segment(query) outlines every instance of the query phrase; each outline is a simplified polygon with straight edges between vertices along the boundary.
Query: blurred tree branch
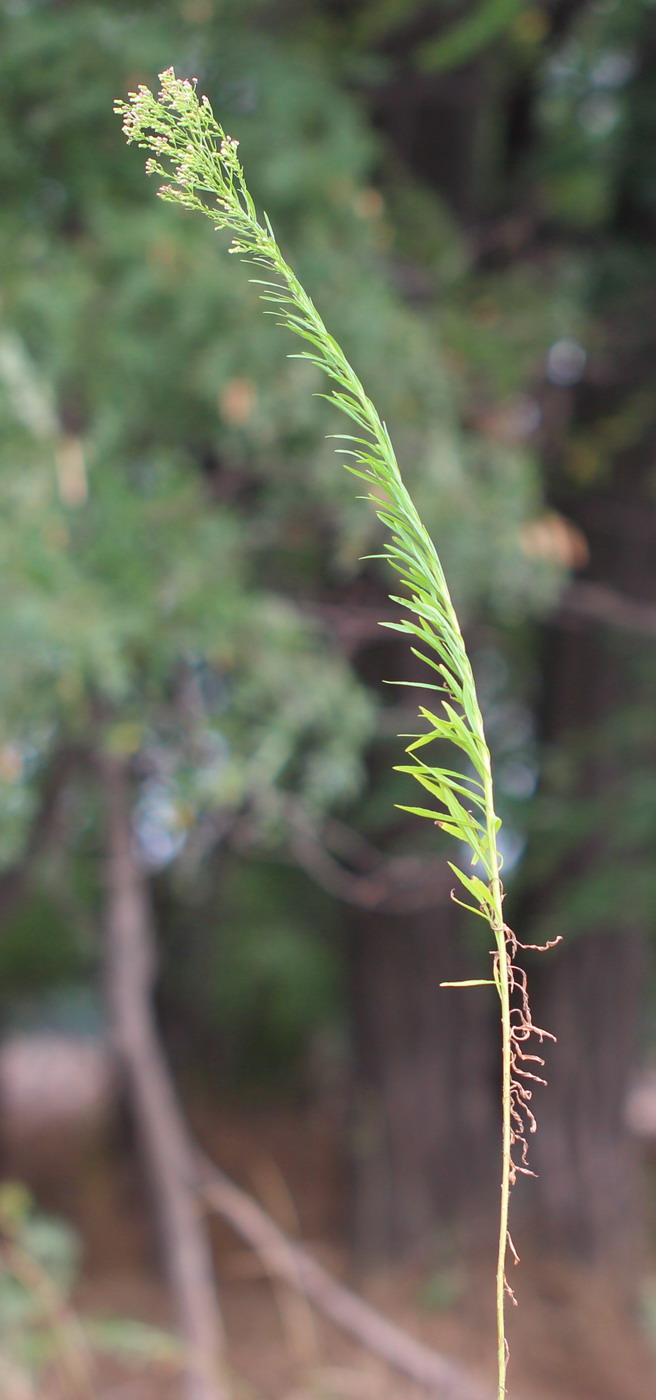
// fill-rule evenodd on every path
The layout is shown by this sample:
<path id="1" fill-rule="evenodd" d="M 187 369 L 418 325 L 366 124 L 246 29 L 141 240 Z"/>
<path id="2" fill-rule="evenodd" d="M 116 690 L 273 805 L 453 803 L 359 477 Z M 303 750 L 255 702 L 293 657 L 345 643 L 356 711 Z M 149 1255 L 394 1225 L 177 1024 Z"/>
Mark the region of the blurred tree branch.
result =
<path id="1" fill-rule="evenodd" d="M 200 1160 L 200 1190 L 205 1201 L 265 1262 L 267 1270 L 301 1292 L 323 1316 L 393 1368 L 443 1400 L 490 1400 L 492 1391 L 480 1386 L 460 1368 L 381 1315 L 376 1309 L 335 1279 L 301 1246 L 287 1237 L 260 1205 L 205 1158 Z"/>
<path id="2" fill-rule="evenodd" d="M 302 804 L 289 802 L 287 806 L 289 850 L 298 864 L 316 883 L 342 901 L 357 907 L 382 910 L 388 913 L 400 913 L 430 908 L 448 897 L 453 880 L 437 856 L 385 856 L 369 841 L 340 821 L 328 818 L 318 830 Z"/>
<path id="3" fill-rule="evenodd" d="M 579 618 L 601 623 L 629 632 L 656 637 L 656 603 L 650 603 L 634 598 L 602 583 L 581 581 L 570 585 L 560 602 L 560 611 L 566 617 Z"/>
<path id="4" fill-rule="evenodd" d="M 184 1400 L 226 1400 L 229 1392 L 222 1375 L 223 1330 L 209 1242 L 189 1183 L 193 1167 L 193 1151 L 160 1044 L 151 1004 L 156 961 L 154 932 L 146 880 L 135 856 L 131 814 L 131 796 L 127 760 L 104 752 L 97 759 L 106 802 L 107 818 L 106 923 L 105 971 L 107 1003 L 115 1045 L 123 1065 L 131 1104 L 155 1199 L 166 1267 L 188 1360 L 184 1383 Z"/>

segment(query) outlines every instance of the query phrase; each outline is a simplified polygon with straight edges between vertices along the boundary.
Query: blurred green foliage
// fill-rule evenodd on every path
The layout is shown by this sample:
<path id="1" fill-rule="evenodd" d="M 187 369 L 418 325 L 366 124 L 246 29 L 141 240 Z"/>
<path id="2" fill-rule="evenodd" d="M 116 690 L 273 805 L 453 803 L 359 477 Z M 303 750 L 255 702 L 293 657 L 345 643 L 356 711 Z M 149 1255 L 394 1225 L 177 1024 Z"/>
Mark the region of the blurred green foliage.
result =
<path id="1" fill-rule="evenodd" d="M 71 1394 L 95 1395 L 94 1359 L 102 1353 L 126 1359 L 140 1370 L 163 1362 L 167 1368 L 180 1365 L 180 1349 L 174 1337 L 151 1325 L 131 1319 L 107 1317 L 81 1321 L 72 1308 L 71 1295 L 80 1273 L 81 1241 L 67 1222 L 36 1210 L 27 1190 L 19 1183 L 7 1181 L 0 1188 L 0 1338 L 3 1362 L 3 1389 L 7 1397 L 50 1394 L 50 1383 L 56 1376 Z"/>
<path id="2" fill-rule="evenodd" d="M 162 989 L 163 1004 L 177 1007 L 195 1040 L 190 1058 L 200 1050 L 212 1056 L 214 1082 L 239 1088 L 304 1082 L 304 1050 L 330 1029 L 325 1042 L 343 1040 L 343 973 L 338 923 L 334 905 L 304 874 L 276 861 L 243 856 L 223 859 L 219 877 L 206 882 L 204 893 L 191 902 L 161 910 L 165 967 Z"/>

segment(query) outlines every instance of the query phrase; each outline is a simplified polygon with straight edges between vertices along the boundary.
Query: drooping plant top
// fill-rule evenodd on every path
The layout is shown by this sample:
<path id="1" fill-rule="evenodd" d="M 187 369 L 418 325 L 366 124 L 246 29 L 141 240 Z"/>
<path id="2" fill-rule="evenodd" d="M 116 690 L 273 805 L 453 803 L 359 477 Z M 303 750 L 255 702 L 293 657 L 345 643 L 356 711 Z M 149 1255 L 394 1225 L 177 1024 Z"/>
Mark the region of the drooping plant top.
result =
<path id="1" fill-rule="evenodd" d="M 366 495 L 386 531 L 382 554 L 400 578 L 402 593 L 390 597 L 408 615 L 384 624 L 408 636 L 413 654 L 426 664 L 426 678 L 416 684 L 435 695 L 434 708 L 419 706 L 425 730 L 412 738 L 399 771 L 412 775 L 436 805 L 403 808 L 430 820 L 469 849 L 472 870 L 449 862 L 466 896 L 458 900 L 489 924 L 494 940 L 492 976 L 454 985 L 496 985 L 501 1007 L 503 1074 L 503 1169 L 497 1283 L 499 1397 L 505 1395 L 506 1357 L 504 1299 L 509 1290 L 504 1273 L 508 1249 L 514 1250 L 508 1232 L 509 1191 L 518 1171 L 527 1172 L 526 1131 L 536 1128 L 530 1108 L 531 1081 L 539 1080 L 540 1057 L 526 1052 L 526 1040 L 534 1031 L 540 1039 L 546 1034 L 532 1025 L 524 974 L 514 963 L 518 940 L 504 922 L 498 834 L 501 823 L 495 812 L 491 762 L 472 669 L 438 554 L 403 481 L 387 428 L 341 349 L 281 252 L 266 214 L 259 218 L 237 154 L 238 142 L 220 127 L 207 97 L 198 98 L 194 82 L 178 78 L 170 68 L 160 75 L 161 89 L 156 96 L 145 85 L 116 104 L 126 137 L 150 152 L 145 169 L 161 178 L 160 198 L 208 216 L 216 228 L 232 232 L 231 251 L 270 274 L 253 279 L 280 324 L 306 342 L 300 355 L 326 374 L 330 387 L 325 397 L 351 421 L 348 432 L 336 435 L 347 469 L 366 484 Z M 443 766 L 445 740 L 455 750 L 457 767 Z"/>

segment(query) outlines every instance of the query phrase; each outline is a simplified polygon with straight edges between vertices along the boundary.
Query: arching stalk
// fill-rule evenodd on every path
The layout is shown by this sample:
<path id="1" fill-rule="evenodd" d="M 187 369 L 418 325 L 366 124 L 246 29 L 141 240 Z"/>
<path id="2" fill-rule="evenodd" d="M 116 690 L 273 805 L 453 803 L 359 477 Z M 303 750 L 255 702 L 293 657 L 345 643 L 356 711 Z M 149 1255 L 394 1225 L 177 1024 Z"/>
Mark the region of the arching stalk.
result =
<path id="1" fill-rule="evenodd" d="M 530 1109 L 531 1081 L 540 1081 L 541 1056 L 527 1053 L 526 1042 L 533 1032 L 541 1039 L 547 1034 L 532 1026 L 524 972 L 514 965 L 517 940 L 504 922 L 498 832 L 501 823 L 495 813 L 491 764 L 473 674 L 439 558 L 405 486 L 386 427 L 342 351 L 280 251 L 266 215 L 260 223 L 237 156 L 237 142 L 223 132 L 206 97 L 198 99 L 193 82 L 177 79 L 172 68 L 160 75 L 161 89 L 157 97 L 144 85 L 117 106 L 127 138 L 152 152 L 145 167 L 164 179 L 159 196 L 207 215 L 217 228 L 228 228 L 234 236 L 230 251 L 264 268 L 275 280 L 255 279 L 282 324 L 310 345 L 300 354 L 327 375 L 331 390 L 324 396 L 356 425 L 340 438 L 348 469 L 367 484 L 369 500 L 388 533 L 383 555 L 402 580 L 403 596 L 391 595 L 410 615 L 387 625 L 409 636 L 413 653 L 429 667 L 430 677 L 418 685 L 439 696 L 440 714 L 420 705 L 420 716 L 428 727 L 406 748 L 409 761 L 398 770 L 412 775 L 439 806 L 403 808 L 428 819 L 469 847 L 474 874 L 450 866 L 468 898 L 458 901 L 485 920 L 493 934 L 493 976 L 450 985 L 495 985 L 500 1001 L 502 1036 L 502 1174 L 497 1278 L 498 1398 L 505 1397 L 507 1354 L 504 1318 L 507 1254 L 514 1251 L 508 1232 L 509 1195 L 517 1172 L 527 1172 L 525 1132 L 536 1126 Z M 426 760 L 427 745 L 446 740 L 459 751 L 460 769 L 454 770 Z"/>

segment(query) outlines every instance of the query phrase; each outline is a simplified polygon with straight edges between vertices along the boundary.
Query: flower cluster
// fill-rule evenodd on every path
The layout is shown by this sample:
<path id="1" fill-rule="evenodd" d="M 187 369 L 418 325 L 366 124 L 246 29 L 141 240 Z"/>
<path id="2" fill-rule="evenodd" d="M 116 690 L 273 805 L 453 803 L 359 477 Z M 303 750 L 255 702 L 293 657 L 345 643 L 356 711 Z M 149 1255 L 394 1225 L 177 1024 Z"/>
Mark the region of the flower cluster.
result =
<path id="1" fill-rule="evenodd" d="M 176 113 L 192 105 L 195 97 L 195 81 L 177 79 L 172 67 L 159 74 L 161 86 L 157 99 L 146 85 L 140 84 L 135 92 L 129 92 L 127 102 L 117 101 L 114 106 L 114 111 L 124 116 L 123 130 L 129 142 L 139 139 L 147 128 L 155 124 L 159 107 L 167 108 Z"/>
<path id="2" fill-rule="evenodd" d="M 123 118 L 123 131 L 129 143 L 135 143 L 152 153 L 146 162 L 146 172 L 164 177 L 165 183 L 159 189 L 159 197 L 210 214 L 219 227 L 229 224 L 244 233 L 244 218 L 256 225 L 255 212 L 244 185 L 242 172 L 236 154 L 238 142 L 224 132 L 215 118 L 207 96 L 198 100 L 195 80 L 178 79 L 170 67 L 159 75 L 161 87 L 156 97 L 145 84 L 128 94 L 128 101 L 116 101 L 114 111 Z"/>

